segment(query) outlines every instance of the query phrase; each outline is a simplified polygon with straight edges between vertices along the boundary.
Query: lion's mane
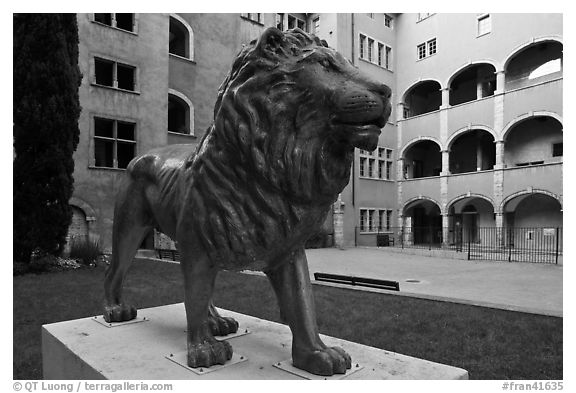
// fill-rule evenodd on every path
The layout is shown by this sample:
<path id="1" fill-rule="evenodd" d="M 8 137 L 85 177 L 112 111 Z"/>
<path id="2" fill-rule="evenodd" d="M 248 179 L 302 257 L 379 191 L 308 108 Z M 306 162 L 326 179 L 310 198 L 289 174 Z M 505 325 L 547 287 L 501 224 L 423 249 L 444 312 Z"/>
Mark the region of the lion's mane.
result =
<path id="1" fill-rule="evenodd" d="M 263 51 L 255 41 L 241 50 L 220 89 L 214 111 L 214 123 L 207 131 L 189 165 L 192 175 L 191 200 L 197 205 L 196 230 L 213 260 L 230 268 L 256 264 L 258 268 L 266 268 L 264 259 L 275 258 L 276 252 L 304 241 L 319 228 L 338 194 L 348 182 L 352 155 L 350 150 L 334 156 L 333 143 L 326 131 L 328 119 L 321 111 L 327 111 L 314 95 L 311 88 L 298 80 L 298 74 L 307 64 L 302 60 L 326 44 L 296 28 L 283 34 L 283 40 L 272 51 Z"/>

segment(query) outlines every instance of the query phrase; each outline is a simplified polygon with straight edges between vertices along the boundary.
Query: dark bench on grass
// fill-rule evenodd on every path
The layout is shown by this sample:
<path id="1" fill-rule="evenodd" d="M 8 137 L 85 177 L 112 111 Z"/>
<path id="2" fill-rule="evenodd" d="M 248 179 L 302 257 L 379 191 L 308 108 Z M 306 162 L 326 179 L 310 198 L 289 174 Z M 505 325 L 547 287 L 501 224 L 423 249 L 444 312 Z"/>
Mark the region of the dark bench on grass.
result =
<path id="1" fill-rule="evenodd" d="M 158 257 L 161 259 L 165 259 L 175 261 L 180 261 L 180 255 L 178 251 L 177 250 L 163 249 L 157 249 Z"/>
<path id="2" fill-rule="evenodd" d="M 398 291 L 399 291 L 399 282 L 394 281 L 366 278 L 324 273 L 319 273 L 315 272 L 314 275 L 314 279 L 317 281 L 331 282 L 336 283 L 347 284 L 355 286 L 361 286 Z"/>

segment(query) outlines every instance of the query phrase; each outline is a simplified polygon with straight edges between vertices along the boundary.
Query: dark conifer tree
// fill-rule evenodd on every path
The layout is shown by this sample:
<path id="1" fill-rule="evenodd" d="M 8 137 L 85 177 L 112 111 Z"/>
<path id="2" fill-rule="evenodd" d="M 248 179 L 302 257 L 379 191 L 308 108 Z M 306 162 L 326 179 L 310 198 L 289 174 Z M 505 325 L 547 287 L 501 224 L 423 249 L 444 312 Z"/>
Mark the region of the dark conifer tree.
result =
<path id="1" fill-rule="evenodd" d="M 78 89 L 81 79 L 78 63 L 78 28 L 75 14 L 15 14 L 14 18 L 13 51 L 13 109 L 14 131 L 13 190 L 13 229 L 14 259 L 21 262 L 28 262 L 33 251 L 58 255 L 63 248 L 72 213 L 68 203 L 73 191 L 73 155 L 79 140 L 78 120 L 80 112 Z"/>

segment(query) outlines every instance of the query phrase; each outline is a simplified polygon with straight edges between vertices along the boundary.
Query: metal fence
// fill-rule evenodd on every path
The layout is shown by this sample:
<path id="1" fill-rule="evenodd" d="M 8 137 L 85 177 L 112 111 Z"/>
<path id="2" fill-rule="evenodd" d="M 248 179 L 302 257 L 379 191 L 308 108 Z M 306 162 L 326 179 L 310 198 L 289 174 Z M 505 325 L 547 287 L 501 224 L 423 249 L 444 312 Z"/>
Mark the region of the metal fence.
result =
<path id="1" fill-rule="evenodd" d="M 562 234 L 562 227 L 523 227 L 505 228 L 489 227 L 453 228 L 433 227 L 391 227 L 374 231 L 368 231 L 356 226 L 355 235 L 355 246 L 412 248 L 432 250 L 450 250 L 456 253 L 463 253 L 470 260 L 494 260 L 516 262 L 557 263 L 562 254 L 563 247 Z"/>

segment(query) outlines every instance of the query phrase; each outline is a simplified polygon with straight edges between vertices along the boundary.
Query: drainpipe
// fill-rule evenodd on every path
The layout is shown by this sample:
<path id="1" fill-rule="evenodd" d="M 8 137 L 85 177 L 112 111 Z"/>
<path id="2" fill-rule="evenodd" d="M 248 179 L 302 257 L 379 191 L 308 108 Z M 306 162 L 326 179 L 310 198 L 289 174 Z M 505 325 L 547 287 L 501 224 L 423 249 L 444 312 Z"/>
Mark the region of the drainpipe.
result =
<path id="1" fill-rule="evenodd" d="M 351 13 L 351 30 L 352 34 L 351 49 L 351 60 L 353 65 L 356 65 L 355 56 L 354 51 L 355 53 L 355 38 L 354 17 L 354 13 Z M 355 172 L 356 160 L 356 153 L 354 156 L 354 161 L 352 167 L 352 205 L 354 208 L 355 204 L 355 180 L 356 176 Z"/>

